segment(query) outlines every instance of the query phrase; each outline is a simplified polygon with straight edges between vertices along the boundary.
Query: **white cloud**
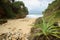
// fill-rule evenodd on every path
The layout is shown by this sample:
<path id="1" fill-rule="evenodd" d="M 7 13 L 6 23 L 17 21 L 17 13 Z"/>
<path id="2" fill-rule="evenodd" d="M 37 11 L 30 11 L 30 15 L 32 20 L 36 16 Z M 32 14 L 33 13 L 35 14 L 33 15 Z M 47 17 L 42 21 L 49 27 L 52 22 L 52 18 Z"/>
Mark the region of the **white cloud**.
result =
<path id="1" fill-rule="evenodd" d="M 20 0 L 18 1 L 23 1 L 28 8 L 29 11 L 33 11 L 34 10 L 35 11 L 37 9 L 42 11 L 43 10 L 47 8 L 49 2 L 50 3 L 53 1 L 51 0 Z"/>
<path id="2" fill-rule="evenodd" d="M 37 0 L 23 0 L 23 1 L 30 11 L 31 10 L 32 10 L 41 6 L 40 5 L 41 3 Z"/>

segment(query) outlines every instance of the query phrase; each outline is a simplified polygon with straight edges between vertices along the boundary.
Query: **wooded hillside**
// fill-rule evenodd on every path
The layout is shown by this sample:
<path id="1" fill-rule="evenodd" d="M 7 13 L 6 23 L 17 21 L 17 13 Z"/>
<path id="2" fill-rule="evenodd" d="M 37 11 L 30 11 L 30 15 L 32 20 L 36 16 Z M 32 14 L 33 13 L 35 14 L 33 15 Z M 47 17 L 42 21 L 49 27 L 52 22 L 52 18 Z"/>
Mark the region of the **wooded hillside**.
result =
<path id="1" fill-rule="evenodd" d="M 50 15 L 54 14 L 55 15 L 56 13 L 56 18 L 55 16 L 56 20 L 60 20 L 60 0 L 56 0 L 54 1 L 50 4 L 49 4 L 48 8 L 43 12 L 45 13 L 43 13 L 45 18 L 49 18 Z"/>

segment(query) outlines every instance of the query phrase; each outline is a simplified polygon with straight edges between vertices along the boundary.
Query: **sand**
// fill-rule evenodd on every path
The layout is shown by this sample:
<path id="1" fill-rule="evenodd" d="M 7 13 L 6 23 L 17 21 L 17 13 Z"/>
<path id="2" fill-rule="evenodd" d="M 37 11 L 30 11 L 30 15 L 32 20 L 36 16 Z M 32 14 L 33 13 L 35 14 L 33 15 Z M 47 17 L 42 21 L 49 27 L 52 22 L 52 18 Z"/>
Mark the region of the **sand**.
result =
<path id="1" fill-rule="evenodd" d="M 8 32 L 12 32 L 12 33 L 16 32 L 20 32 L 24 34 L 28 34 L 27 35 L 30 33 L 31 29 L 32 28 L 34 23 L 36 19 L 37 18 L 23 18 L 25 19 L 20 19 L 8 20 L 8 22 L 2 25 L 0 25 L 0 34 Z"/>

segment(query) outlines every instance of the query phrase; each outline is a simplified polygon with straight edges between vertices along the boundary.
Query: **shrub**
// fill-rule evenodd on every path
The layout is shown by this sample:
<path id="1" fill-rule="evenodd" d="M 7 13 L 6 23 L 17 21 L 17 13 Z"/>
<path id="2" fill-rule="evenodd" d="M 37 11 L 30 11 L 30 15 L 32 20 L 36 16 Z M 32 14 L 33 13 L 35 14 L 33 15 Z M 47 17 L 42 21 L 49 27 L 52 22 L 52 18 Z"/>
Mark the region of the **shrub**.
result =
<path id="1" fill-rule="evenodd" d="M 9 18 L 14 18 L 15 17 L 15 14 L 10 6 L 5 7 L 5 11 L 6 13 L 5 13 L 6 16 L 9 19 Z M 8 8 L 7 8 L 8 7 Z"/>
<path id="2" fill-rule="evenodd" d="M 16 14 L 16 18 L 24 18 L 28 13 L 28 9 L 27 9 L 22 1 L 20 1 L 12 3 L 13 7 L 13 10 Z"/>
<path id="3" fill-rule="evenodd" d="M 40 17 L 36 19 L 35 24 L 41 24 L 42 22 L 42 17 Z"/>
<path id="4" fill-rule="evenodd" d="M 53 25 L 55 21 L 54 20 L 55 15 L 53 15 L 48 21 L 47 23 L 45 20 L 45 18 L 42 18 L 42 22 L 43 21 L 41 24 L 37 24 L 33 25 L 37 28 L 40 28 L 40 31 L 32 35 L 34 38 L 31 40 L 60 40 L 60 27 L 59 26 L 55 26 Z"/>

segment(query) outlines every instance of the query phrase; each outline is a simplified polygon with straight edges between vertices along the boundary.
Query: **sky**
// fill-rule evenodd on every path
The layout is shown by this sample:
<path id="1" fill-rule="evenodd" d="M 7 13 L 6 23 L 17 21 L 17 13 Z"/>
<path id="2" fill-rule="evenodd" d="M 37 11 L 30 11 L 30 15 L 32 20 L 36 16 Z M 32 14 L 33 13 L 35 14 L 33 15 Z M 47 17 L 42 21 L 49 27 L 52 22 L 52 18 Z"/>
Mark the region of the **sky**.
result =
<path id="1" fill-rule="evenodd" d="M 34 13 L 32 14 L 36 13 L 34 14 L 39 13 L 41 14 L 42 12 L 43 11 L 49 6 L 47 5 L 53 1 L 54 0 L 20 0 L 18 1 L 22 1 L 26 4 L 25 5 L 28 9 L 30 14 Z M 15 0 L 17 1 L 19 0 Z"/>

